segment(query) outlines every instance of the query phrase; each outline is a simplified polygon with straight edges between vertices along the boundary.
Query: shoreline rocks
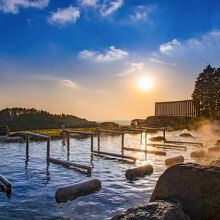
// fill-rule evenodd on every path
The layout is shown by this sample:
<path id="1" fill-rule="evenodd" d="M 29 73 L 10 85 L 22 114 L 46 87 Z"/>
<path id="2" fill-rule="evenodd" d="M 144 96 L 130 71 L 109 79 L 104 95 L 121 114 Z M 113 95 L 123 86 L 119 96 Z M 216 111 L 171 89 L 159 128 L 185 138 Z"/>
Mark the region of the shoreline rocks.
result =
<path id="1" fill-rule="evenodd" d="M 131 208 L 124 212 L 113 217 L 112 220 L 178 220 L 187 220 L 191 219 L 196 220 L 220 220 L 220 159 L 215 161 L 212 161 L 210 165 L 201 165 L 193 163 L 178 164 L 170 167 L 160 176 L 155 187 L 148 204 L 146 204 Z"/>
<path id="2" fill-rule="evenodd" d="M 12 143 L 16 142 L 20 143 L 24 141 L 21 137 L 16 136 L 12 137 L 4 136 L 0 136 L 0 142 L 7 143 Z"/>
<path id="3" fill-rule="evenodd" d="M 162 136 L 155 136 L 148 139 L 153 142 L 156 141 L 162 141 L 167 140 Z"/>
<path id="4" fill-rule="evenodd" d="M 180 201 L 183 207 L 184 212 L 192 219 L 219 219 L 220 215 L 220 167 L 214 166 L 203 166 L 198 164 L 190 163 L 182 164 L 175 165 L 169 168 L 160 176 L 158 181 L 152 194 L 150 200 L 151 203 L 158 200 L 175 201 Z"/>
<path id="5" fill-rule="evenodd" d="M 180 204 L 178 204 L 166 201 L 160 200 L 143 205 L 131 208 L 121 214 L 117 215 L 112 218 L 112 220 L 190 220 L 189 216 L 186 215 L 182 210 L 182 208 Z"/>

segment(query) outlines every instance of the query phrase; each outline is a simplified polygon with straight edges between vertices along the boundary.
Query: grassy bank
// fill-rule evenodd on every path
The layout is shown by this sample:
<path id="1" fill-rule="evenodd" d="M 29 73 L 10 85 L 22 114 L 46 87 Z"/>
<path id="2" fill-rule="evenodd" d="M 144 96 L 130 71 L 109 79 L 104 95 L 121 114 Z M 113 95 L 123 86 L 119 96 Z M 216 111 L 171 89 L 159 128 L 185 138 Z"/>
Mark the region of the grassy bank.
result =
<path id="1" fill-rule="evenodd" d="M 21 131 L 21 133 L 30 132 L 31 132 L 44 135 L 50 136 L 54 135 L 58 135 L 63 131 L 60 129 L 44 129 L 42 130 L 35 130 L 25 131 Z M 96 132 L 98 128 L 97 127 L 94 127 L 90 128 L 67 128 L 67 130 L 73 130 L 85 132 Z M 125 127 L 131 127 L 129 126 L 120 126 L 120 128 Z M 11 132 L 11 134 L 16 133 L 18 132 Z"/>

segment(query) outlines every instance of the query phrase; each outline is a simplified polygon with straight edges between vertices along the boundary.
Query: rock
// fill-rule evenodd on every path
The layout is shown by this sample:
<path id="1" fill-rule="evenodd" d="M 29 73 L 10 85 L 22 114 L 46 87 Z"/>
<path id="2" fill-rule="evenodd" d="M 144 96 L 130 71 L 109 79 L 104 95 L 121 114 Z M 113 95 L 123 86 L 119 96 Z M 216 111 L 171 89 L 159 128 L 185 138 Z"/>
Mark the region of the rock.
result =
<path id="1" fill-rule="evenodd" d="M 194 151 L 190 153 L 190 157 L 193 158 L 195 158 L 204 157 L 205 153 L 205 151 L 203 150 L 196 150 L 198 151 Z"/>
<path id="2" fill-rule="evenodd" d="M 190 220 L 190 218 L 181 210 L 181 206 L 178 204 L 170 202 L 164 201 L 156 201 L 148 204 L 143 205 L 136 207 L 131 208 L 121 214 L 117 215 L 112 218 L 112 220 Z"/>
<path id="3" fill-rule="evenodd" d="M 166 139 L 162 136 L 155 136 L 148 139 L 151 141 L 164 141 Z"/>
<path id="4" fill-rule="evenodd" d="M 0 138 L 0 142 L 19 142 L 19 143 L 23 142 L 23 139 L 20 137 L 11 137 L 3 136 L 1 137 Z"/>
<path id="5" fill-rule="evenodd" d="M 119 124 L 117 124 L 114 122 L 103 122 L 100 124 L 100 128 L 103 129 L 111 130 L 118 129 L 119 129 Z"/>
<path id="6" fill-rule="evenodd" d="M 175 165 L 173 164 L 183 163 L 184 162 L 184 158 L 181 154 L 180 156 L 178 156 L 166 159 L 165 161 L 165 165 L 168 166 Z"/>
<path id="7" fill-rule="evenodd" d="M 0 126 L 0 136 L 6 136 L 10 134 L 10 130 L 9 130 L 8 126 Z"/>
<path id="8" fill-rule="evenodd" d="M 165 171 L 160 177 L 152 194 L 150 199 L 150 203 L 158 200 L 175 201 L 180 201 L 182 205 L 184 211 L 191 219 L 198 220 L 210 220 L 219 219 L 220 211 L 220 167 L 212 166 L 203 166 L 198 164 L 190 163 L 180 164 L 172 166 Z"/>
<path id="9" fill-rule="evenodd" d="M 179 134 L 180 137 L 194 137 L 189 133 L 184 133 L 186 132 Z"/>

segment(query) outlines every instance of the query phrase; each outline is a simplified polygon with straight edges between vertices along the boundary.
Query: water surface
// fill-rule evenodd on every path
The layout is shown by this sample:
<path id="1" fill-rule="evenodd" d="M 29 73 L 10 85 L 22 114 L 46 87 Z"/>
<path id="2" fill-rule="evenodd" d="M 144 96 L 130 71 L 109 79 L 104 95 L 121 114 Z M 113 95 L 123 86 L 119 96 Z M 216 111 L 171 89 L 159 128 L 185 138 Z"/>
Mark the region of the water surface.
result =
<path id="1" fill-rule="evenodd" d="M 51 157 L 64 160 L 68 160 L 93 167 L 92 177 L 99 178 L 102 182 L 102 188 L 99 192 L 86 196 L 80 197 L 75 200 L 60 204 L 55 202 L 55 192 L 59 187 L 71 184 L 91 178 L 86 175 L 56 164 L 47 164 L 46 159 L 46 142 L 31 142 L 29 152 L 29 160 L 26 161 L 25 143 L 0 143 L 0 152 L 1 156 L 0 171 L 13 185 L 12 195 L 9 199 L 5 193 L 0 192 L 0 219 L 101 219 L 107 219 L 129 208 L 140 204 L 147 203 L 158 178 L 166 168 L 164 164 L 164 159 L 174 156 L 183 155 L 186 162 L 194 162 L 189 156 L 190 152 L 199 148 L 191 145 L 187 145 L 187 151 L 172 149 L 166 149 L 167 156 L 162 156 L 150 154 L 125 151 L 125 155 L 130 155 L 138 157 L 138 164 L 129 164 L 119 161 L 91 155 L 90 150 L 90 138 L 79 140 L 72 138 L 70 142 L 70 154 L 68 159 L 67 154 L 67 146 L 63 145 L 61 140 L 51 141 Z M 136 181 L 132 182 L 125 179 L 125 170 L 140 165 L 149 163 L 153 165 L 154 171 L 152 175 L 141 178 Z M 121 140 L 120 136 L 101 136 L 101 150 L 109 152 L 121 153 Z M 144 143 L 144 136 L 141 144 L 140 134 L 125 134 L 125 146 L 130 147 L 145 148 Z M 178 137 L 178 131 L 167 133 L 167 139 L 171 140 L 196 141 L 196 139 Z M 97 147 L 97 138 L 94 138 L 94 146 Z M 148 149 L 157 149 L 148 146 Z M 157 134 L 151 134 L 156 136 Z"/>

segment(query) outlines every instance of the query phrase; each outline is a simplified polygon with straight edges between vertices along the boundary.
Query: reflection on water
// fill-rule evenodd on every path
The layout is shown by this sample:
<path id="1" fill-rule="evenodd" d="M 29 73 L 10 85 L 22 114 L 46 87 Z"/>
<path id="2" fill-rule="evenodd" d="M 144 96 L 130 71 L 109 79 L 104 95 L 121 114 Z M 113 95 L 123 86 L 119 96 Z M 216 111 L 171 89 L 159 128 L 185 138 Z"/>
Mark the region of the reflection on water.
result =
<path id="1" fill-rule="evenodd" d="M 0 164 L 0 173 L 6 176 L 13 185 L 12 197 L 9 199 L 5 193 L 0 192 L 0 219 L 38 219 L 47 218 L 51 219 L 55 218 L 94 219 L 108 219 L 113 216 L 132 206 L 148 202 L 150 196 L 158 178 L 166 168 L 164 164 L 165 159 L 172 156 L 183 155 L 186 162 L 192 161 L 189 156 L 191 151 L 198 149 L 196 146 L 189 145 L 187 151 L 179 151 L 175 149 L 165 149 L 167 156 L 154 155 L 141 152 L 136 152 L 124 151 L 124 155 L 134 156 L 138 158 L 136 165 L 127 163 L 120 161 L 93 155 L 90 152 L 90 138 L 78 140 L 71 138 L 69 149 L 61 140 L 51 141 L 51 157 L 59 159 L 66 160 L 86 165 L 93 166 L 92 177 L 99 178 L 102 182 L 102 189 L 97 193 L 75 199 L 76 200 L 61 204 L 56 203 L 55 198 L 55 191 L 59 187 L 85 180 L 91 178 L 86 175 L 73 169 L 68 169 L 57 164 L 47 163 L 46 158 L 46 142 L 31 142 L 29 149 L 29 157 L 26 161 L 26 151 L 25 144 L 19 143 L 14 143 L 0 144 L 1 163 Z M 130 182 L 125 179 L 125 170 L 146 163 L 152 164 L 154 168 L 153 174 L 140 179 L 134 182 Z M 101 138 L 101 150 L 121 154 L 121 136 L 109 136 L 103 135 Z M 145 146 L 145 133 L 141 134 L 126 133 L 125 136 L 125 146 L 134 148 L 149 149 L 157 149 L 150 146 Z M 171 132 L 166 135 L 169 140 L 186 140 L 191 141 L 191 138 L 179 138 L 176 132 Z M 156 133 L 151 135 L 147 133 L 147 143 L 151 136 L 156 136 L 161 135 Z M 98 140 L 94 137 L 94 145 L 96 150 Z"/>

